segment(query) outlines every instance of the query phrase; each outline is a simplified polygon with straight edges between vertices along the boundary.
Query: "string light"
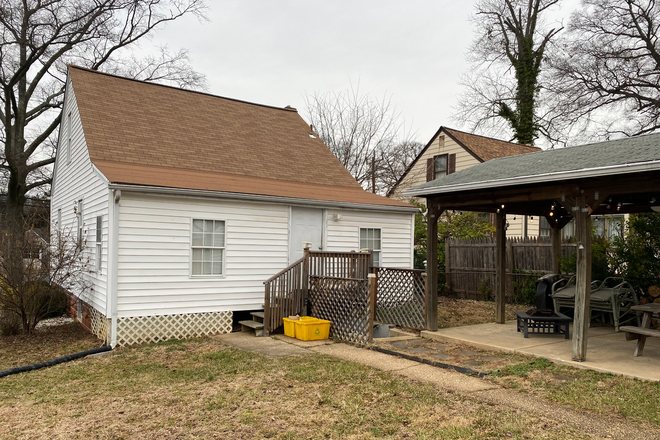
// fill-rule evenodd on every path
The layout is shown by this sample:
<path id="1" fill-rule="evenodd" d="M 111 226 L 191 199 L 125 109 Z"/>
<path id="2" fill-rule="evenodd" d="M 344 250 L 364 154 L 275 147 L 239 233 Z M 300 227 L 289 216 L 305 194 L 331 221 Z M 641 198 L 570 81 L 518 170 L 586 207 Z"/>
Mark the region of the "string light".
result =
<path id="1" fill-rule="evenodd" d="M 534 221 L 534 217 L 532 216 L 530 216 L 530 222 L 533 223 Z"/>

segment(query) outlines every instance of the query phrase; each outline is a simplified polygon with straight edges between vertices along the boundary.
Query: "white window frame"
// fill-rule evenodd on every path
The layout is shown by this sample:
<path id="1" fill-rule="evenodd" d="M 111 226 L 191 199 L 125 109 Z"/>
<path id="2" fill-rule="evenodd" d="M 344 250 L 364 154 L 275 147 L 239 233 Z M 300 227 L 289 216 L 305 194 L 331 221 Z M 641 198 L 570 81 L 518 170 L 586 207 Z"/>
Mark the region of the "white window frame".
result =
<path id="1" fill-rule="evenodd" d="M 359 227 L 358 232 L 358 245 L 360 250 L 364 249 L 362 246 L 362 241 L 361 236 L 362 230 L 368 231 L 369 230 L 379 230 L 379 243 L 380 247 L 381 248 L 377 249 L 367 248 L 371 250 L 374 257 L 377 255 L 377 262 L 375 258 L 373 258 L 373 262 L 375 267 L 382 267 L 382 243 L 383 237 L 382 232 L 382 228 L 378 227 Z"/>
<path id="2" fill-rule="evenodd" d="M 95 236 L 96 240 L 96 254 L 95 267 L 100 274 L 102 266 L 102 232 L 103 216 L 99 214 L 96 218 L 96 232 Z"/>
<path id="3" fill-rule="evenodd" d="M 76 206 L 77 233 L 78 245 L 81 246 L 83 245 L 84 231 L 84 223 L 83 212 L 84 208 L 83 199 L 78 199 Z"/>
<path id="4" fill-rule="evenodd" d="M 435 156 L 434 155 L 433 161 L 434 159 L 434 179 L 438 179 L 439 177 L 444 176 L 448 174 L 449 156 L 449 154 L 440 154 Z M 445 165 L 444 166 L 444 170 L 438 170 L 437 163 L 438 159 L 442 159 L 440 158 L 444 158 Z"/>
<path id="5" fill-rule="evenodd" d="M 190 247 L 189 245 L 190 253 L 189 276 L 191 278 L 226 278 L 227 240 L 227 221 L 224 219 L 196 218 L 191 218 L 190 225 Z M 224 238 L 222 246 L 193 246 L 194 222 L 197 221 L 205 221 L 222 222 L 224 225 Z M 222 249 L 222 257 L 221 274 L 193 274 L 193 265 L 195 262 L 193 258 L 194 249 Z"/>

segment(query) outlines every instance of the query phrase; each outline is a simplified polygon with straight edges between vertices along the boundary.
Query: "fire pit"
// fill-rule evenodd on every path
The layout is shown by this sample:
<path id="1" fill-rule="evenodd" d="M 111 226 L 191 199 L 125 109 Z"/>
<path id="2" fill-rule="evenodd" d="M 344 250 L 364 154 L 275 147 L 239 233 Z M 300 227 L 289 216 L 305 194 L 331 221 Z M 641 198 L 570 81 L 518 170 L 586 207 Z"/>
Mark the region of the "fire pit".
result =
<path id="1" fill-rule="evenodd" d="M 517 332 L 523 332 L 525 338 L 528 338 L 528 333 L 556 333 L 565 335 L 565 339 L 569 339 L 569 325 L 571 318 L 558 312 L 554 312 L 548 309 L 532 309 L 525 312 L 516 312 L 517 320 Z"/>

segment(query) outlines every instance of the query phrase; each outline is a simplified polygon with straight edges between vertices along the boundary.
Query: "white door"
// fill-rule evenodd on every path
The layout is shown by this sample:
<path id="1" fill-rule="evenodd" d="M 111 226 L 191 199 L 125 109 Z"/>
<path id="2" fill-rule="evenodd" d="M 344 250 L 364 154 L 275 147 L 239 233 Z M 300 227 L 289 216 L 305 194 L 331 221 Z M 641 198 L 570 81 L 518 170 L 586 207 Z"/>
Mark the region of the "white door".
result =
<path id="1" fill-rule="evenodd" d="M 304 208 L 292 207 L 291 216 L 291 230 L 289 246 L 289 263 L 292 263 L 303 257 L 303 249 L 304 243 L 311 242 L 311 250 L 322 250 L 322 229 L 323 213 L 322 209 Z"/>

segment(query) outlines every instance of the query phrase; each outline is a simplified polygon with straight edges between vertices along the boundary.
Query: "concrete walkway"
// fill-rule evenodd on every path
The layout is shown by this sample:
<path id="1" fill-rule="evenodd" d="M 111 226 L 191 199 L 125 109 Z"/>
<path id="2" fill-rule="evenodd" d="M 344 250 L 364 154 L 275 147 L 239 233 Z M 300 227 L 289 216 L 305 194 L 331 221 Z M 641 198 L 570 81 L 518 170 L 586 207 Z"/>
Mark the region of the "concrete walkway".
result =
<path id="1" fill-rule="evenodd" d="M 331 341 L 317 341 L 305 342 L 283 336 L 257 338 L 248 333 L 233 333 L 214 337 L 218 341 L 242 349 L 269 356 L 311 355 L 315 353 L 334 357 L 358 363 L 407 379 L 436 384 L 440 389 L 459 394 L 466 400 L 477 402 L 509 409 L 513 408 L 552 423 L 571 426 L 580 432 L 588 433 L 596 438 L 621 439 L 660 439 L 660 430 L 644 429 L 634 424 L 600 417 L 556 404 L 546 402 L 541 399 L 514 391 L 504 389 L 487 381 L 455 372 L 374 351 L 345 344 L 336 344 Z"/>
<path id="2" fill-rule="evenodd" d="M 421 336 L 425 338 L 443 342 L 464 343 L 481 349 L 517 353 L 545 358 L 555 363 L 590 369 L 601 372 L 621 375 L 645 380 L 660 381 L 660 338 L 647 338 L 643 356 L 637 357 L 632 356 L 636 346 L 636 341 L 626 341 L 624 332 L 615 333 L 612 327 L 592 327 L 588 330 L 587 359 L 584 363 L 572 361 L 572 339 L 565 339 L 563 335 L 545 334 L 530 334 L 528 339 L 516 330 L 516 321 L 504 324 L 485 324 L 441 329 L 436 332 L 422 331 Z"/>

